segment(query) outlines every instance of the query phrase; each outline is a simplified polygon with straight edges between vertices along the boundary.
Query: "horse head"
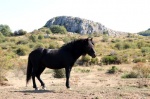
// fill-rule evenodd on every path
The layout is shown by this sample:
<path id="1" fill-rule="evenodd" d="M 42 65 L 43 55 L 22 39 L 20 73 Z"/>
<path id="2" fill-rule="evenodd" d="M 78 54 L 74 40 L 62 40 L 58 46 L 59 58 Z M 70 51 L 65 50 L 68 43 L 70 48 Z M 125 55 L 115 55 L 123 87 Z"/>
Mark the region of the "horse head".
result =
<path id="1" fill-rule="evenodd" d="M 96 53 L 94 49 L 94 45 L 93 38 L 87 38 L 86 40 L 85 38 L 86 44 L 86 48 L 85 46 L 86 50 L 86 54 L 90 55 L 93 59 L 94 58 L 96 57 Z"/>

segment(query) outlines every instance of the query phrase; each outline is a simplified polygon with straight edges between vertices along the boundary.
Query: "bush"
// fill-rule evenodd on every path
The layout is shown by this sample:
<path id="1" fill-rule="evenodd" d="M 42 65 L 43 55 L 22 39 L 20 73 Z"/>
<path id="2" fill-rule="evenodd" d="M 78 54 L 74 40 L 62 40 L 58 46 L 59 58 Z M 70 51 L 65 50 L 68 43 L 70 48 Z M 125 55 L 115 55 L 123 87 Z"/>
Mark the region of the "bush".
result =
<path id="1" fill-rule="evenodd" d="M 14 32 L 14 36 L 18 36 L 25 35 L 27 32 L 22 29 L 19 30 Z"/>
<path id="2" fill-rule="evenodd" d="M 41 43 L 37 43 L 34 48 L 35 49 L 39 48 L 43 48 L 45 46 Z"/>
<path id="3" fill-rule="evenodd" d="M 139 75 L 135 72 L 131 71 L 130 73 L 126 74 L 123 75 L 122 78 L 137 78 Z"/>
<path id="4" fill-rule="evenodd" d="M 71 41 L 71 38 L 65 37 L 63 39 L 64 44 L 65 43 L 67 43 Z"/>
<path id="5" fill-rule="evenodd" d="M 56 25 L 52 25 L 50 28 L 50 31 L 51 29 L 52 33 L 55 33 L 66 34 L 67 32 L 66 28 L 63 26 Z"/>
<path id="6" fill-rule="evenodd" d="M 82 56 L 81 61 L 83 66 L 83 64 L 89 65 L 91 58 L 89 55 L 85 55 L 87 56 Z"/>
<path id="7" fill-rule="evenodd" d="M 91 64 L 98 65 L 99 61 L 98 58 L 92 58 L 90 62 Z"/>
<path id="8" fill-rule="evenodd" d="M 16 54 L 20 56 L 22 56 L 26 55 L 29 50 L 29 48 L 25 46 L 18 46 L 20 47 L 16 49 Z"/>
<path id="9" fill-rule="evenodd" d="M 142 62 L 146 62 L 146 59 L 142 57 L 137 57 L 139 58 L 136 58 L 132 61 L 135 63 Z"/>
<path id="10" fill-rule="evenodd" d="M 116 55 L 106 55 L 108 56 L 104 56 L 102 59 L 102 62 L 107 65 L 110 64 L 120 64 L 118 63 L 119 61 Z"/>
<path id="11" fill-rule="evenodd" d="M 123 46 L 124 49 L 128 49 L 132 47 L 131 46 L 130 43 L 124 43 Z"/>
<path id="12" fill-rule="evenodd" d="M 112 68 L 108 70 L 107 74 L 108 73 L 113 74 L 118 72 L 118 68 L 116 66 L 112 66 Z"/>
<path id="13" fill-rule="evenodd" d="M 32 34 L 29 38 L 32 42 L 36 42 L 38 39 L 36 35 Z"/>
<path id="14" fill-rule="evenodd" d="M 53 77 L 56 78 L 64 78 L 65 76 L 65 69 L 64 68 L 62 69 L 54 69 L 53 72 Z"/>
<path id="15" fill-rule="evenodd" d="M 45 37 L 42 35 L 38 35 L 38 39 L 41 40 Z"/>
<path id="16" fill-rule="evenodd" d="M 150 47 L 143 47 L 142 46 L 141 51 L 143 54 L 147 54 L 150 53 Z"/>
<path id="17" fill-rule="evenodd" d="M 116 43 L 115 46 L 118 50 L 122 50 L 123 48 L 123 47 L 122 43 Z"/>
<path id="18" fill-rule="evenodd" d="M 24 45 L 28 43 L 28 41 L 26 40 L 20 40 L 15 44 L 23 44 Z"/>
<path id="19" fill-rule="evenodd" d="M 51 49 L 56 49 L 60 47 L 58 43 L 56 42 L 52 42 L 50 43 L 48 48 Z"/>

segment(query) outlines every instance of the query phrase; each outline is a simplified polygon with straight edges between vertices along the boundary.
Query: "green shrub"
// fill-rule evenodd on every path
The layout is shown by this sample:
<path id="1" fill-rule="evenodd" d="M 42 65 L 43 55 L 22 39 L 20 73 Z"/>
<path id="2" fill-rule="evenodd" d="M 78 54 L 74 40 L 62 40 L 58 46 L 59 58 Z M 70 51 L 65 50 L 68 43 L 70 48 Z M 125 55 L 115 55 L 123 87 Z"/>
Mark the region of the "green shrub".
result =
<path id="1" fill-rule="evenodd" d="M 131 71 L 131 72 L 123 75 L 122 78 L 137 78 L 139 76 L 138 73 Z"/>
<path id="2" fill-rule="evenodd" d="M 65 37 L 63 39 L 64 44 L 65 43 L 67 43 L 71 41 L 71 38 Z"/>
<path id="3" fill-rule="evenodd" d="M 35 46 L 36 45 L 32 42 L 28 44 L 29 48 L 34 48 Z"/>
<path id="4" fill-rule="evenodd" d="M 98 65 L 99 61 L 98 58 L 92 58 L 90 62 L 91 64 Z"/>
<path id="5" fill-rule="evenodd" d="M 26 55 L 29 50 L 30 49 L 26 46 L 19 46 L 16 50 L 16 54 L 20 56 L 22 56 Z"/>
<path id="6" fill-rule="evenodd" d="M 44 39 L 44 36 L 42 35 L 38 35 L 38 39 L 40 40 Z"/>
<path id="7" fill-rule="evenodd" d="M 107 74 L 108 73 L 113 74 L 118 72 L 118 68 L 116 66 L 112 66 L 112 68 L 108 70 Z"/>
<path id="8" fill-rule="evenodd" d="M 56 78 L 64 78 L 65 76 L 65 69 L 64 68 L 62 69 L 54 69 L 53 72 L 53 77 Z"/>
<path id="9" fill-rule="evenodd" d="M 82 59 L 80 59 L 84 62 L 90 62 L 91 59 L 89 55 L 85 55 L 87 56 L 82 56 Z"/>
<path id="10" fill-rule="evenodd" d="M 137 44 L 137 46 L 139 49 L 145 46 L 145 42 L 143 41 L 138 41 Z"/>
<path id="11" fill-rule="evenodd" d="M 130 43 L 124 43 L 123 45 L 123 49 L 127 49 L 131 48 L 131 47 Z"/>
<path id="12" fill-rule="evenodd" d="M 102 57 L 102 63 L 107 64 L 105 65 L 112 64 L 116 64 L 117 63 L 118 65 L 118 61 L 119 61 L 116 55 L 109 55 Z"/>
<path id="13" fill-rule="evenodd" d="M 66 34 L 67 32 L 66 28 L 63 26 L 56 25 L 52 25 L 50 28 L 50 31 L 51 29 L 52 33 L 55 33 Z"/>
<path id="14" fill-rule="evenodd" d="M 81 72 L 84 73 L 88 73 L 92 70 L 86 69 L 81 69 Z"/>
<path id="15" fill-rule="evenodd" d="M 43 48 L 45 46 L 41 43 L 37 43 L 34 48 L 35 49 L 39 48 Z"/>
<path id="16" fill-rule="evenodd" d="M 134 59 L 133 62 L 135 63 L 142 62 L 146 62 L 146 59 L 142 57 L 138 57 Z"/>
<path id="17" fill-rule="evenodd" d="M 123 47 L 122 43 L 119 43 L 119 42 L 115 44 L 115 48 L 119 49 L 117 50 L 122 50 L 123 48 Z"/>
<path id="18" fill-rule="evenodd" d="M 48 48 L 51 49 L 56 49 L 60 47 L 58 43 L 56 42 L 52 42 L 50 43 Z"/>
<path id="19" fill-rule="evenodd" d="M 142 53 L 146 54 L 150 53 L 150 47 L 142 47 L 141 50 Z"/>
<path id="20" fill-rule="evenodd" d="M 87 64 L 85 65 L 89 65 L 91 58 L 89 55 L 85 55 L 87 56 L 82 56 L 81 61 L 82 65 Z"/>
<path id="21" fill-rule="evenodd" d="M 23 44 L 24 45 L 28 43 L 28 41 L 26 40 L 20 40 L 15 44 Z"/>
<path id="22" fill-rule="evenodd" d="M 36 35 L 35 34 L 31 34 L 33 35 L 29 36 L 29 39 L 33 42 L 37 42 L 38 39 Z"/>

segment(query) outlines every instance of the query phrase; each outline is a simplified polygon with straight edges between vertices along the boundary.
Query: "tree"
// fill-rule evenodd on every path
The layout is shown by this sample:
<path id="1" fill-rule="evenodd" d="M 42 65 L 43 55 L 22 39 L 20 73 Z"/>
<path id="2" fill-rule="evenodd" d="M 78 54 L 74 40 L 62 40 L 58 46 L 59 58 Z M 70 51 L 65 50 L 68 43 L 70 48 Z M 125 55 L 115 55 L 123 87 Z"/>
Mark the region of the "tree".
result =
<path id="1" fill-rule="evenodd" d="M 16 36 L 25 35 L 27 32 L 22 29 L 19 30 L 14 32 L 15 37 Z"/>
<path id="2" fill-rule="evenodd" d="M 150 36 L 150 27 L 149 29 L 138 33 L 140 35 L 146 36 Z"/>
<path id="3" fill-rule="evenodd" d="M 10 27 L 7 25 L 2 25 L 1 23 L 0 28 L 0 32 L 5 36 L 11 36 L 12 34 Z"/>

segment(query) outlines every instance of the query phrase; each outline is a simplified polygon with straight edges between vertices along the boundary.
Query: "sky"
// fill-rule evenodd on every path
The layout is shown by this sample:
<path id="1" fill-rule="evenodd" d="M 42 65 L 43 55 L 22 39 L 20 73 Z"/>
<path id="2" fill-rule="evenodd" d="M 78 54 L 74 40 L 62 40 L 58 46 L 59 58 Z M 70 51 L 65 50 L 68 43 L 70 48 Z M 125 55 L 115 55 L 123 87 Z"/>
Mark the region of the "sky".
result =
<path id="1" fill-rule="evenodd" d="M 29 32 L 34 31 L 32 30 L 38 29 L 45 25 L 48 20 L 54 17 L 59 16 L 69 16 L 78 17 L 90 20 L 101 23 L 102 24 L 108 28 L 118 31 L 134 33 L 146 30 L 150 27 L 150 0 L 0 0 L 0 24 L 7 25 L 11 28 L 12 32 L 21 29 L 25 30 Z"/>

